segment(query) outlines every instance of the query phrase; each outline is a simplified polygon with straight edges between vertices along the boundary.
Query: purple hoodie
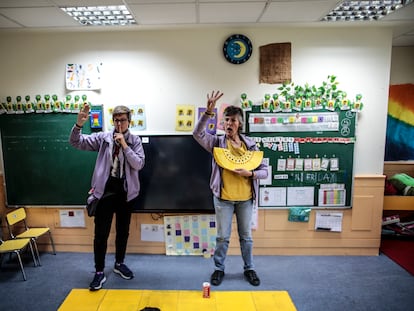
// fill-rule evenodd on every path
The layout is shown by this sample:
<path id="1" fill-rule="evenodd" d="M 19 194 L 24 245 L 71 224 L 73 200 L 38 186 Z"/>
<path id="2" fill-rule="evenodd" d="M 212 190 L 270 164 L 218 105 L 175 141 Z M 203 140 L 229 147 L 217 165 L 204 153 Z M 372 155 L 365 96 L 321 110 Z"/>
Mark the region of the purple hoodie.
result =
<path id="1" fill-rule="evenodd" d="M 94 194 L 97 198 L 101 198 L 104 192 L 105 186 L 110 174 L 112 163 L 112 156 L 114 141 L 113 136 L 115 132 L 99 132 L 88 135 L 82 134 L 80 128 L 73 126 L 70 135 L 69 141 L 72 146 L 80 150 L 93 151 L 97 151 L 98 153 L 92 178 L 91 186 L 94 190 Z M 125 169 L 126 183 L 124 183 L 124 187 L 127 192 L 127 201 L 130 201 L 138 196 L 140 190 L 139 175 L 139 171 L 143 168 L 145 161 L 145 156 L 140 137 L 132 134 L 128 131 L 123 135 L 128 145 L 126 149 L 118 154 L 122 166 L 125 161 Z"/>
<path id="2" fill-rule="evenodd" d="M 192 135 L 198 143 L 206 150 L 213 155 L 213 147 L 227 148 L 225 135 L 219 136 L 210 134 L 206 130 L 206 124 L 210 116 L 203 114 L 196 125 Z M 222 185 L 221 174 L 221 169 L 212 156 L 212 169 L 210 181 L 210 187 L 214 196 L 220 198 Z M 259 179 L 267 178 L 268 174 L 267 166 L 262 159 L 262 163 L 254 171 L 256 178 L 252 180 L 253 192 L 253 199 L 255 200 L 258 196 Z M 254 140 L 240 133 L 240 138 L 245 144 L 248 150 L 259 150 Z"/>

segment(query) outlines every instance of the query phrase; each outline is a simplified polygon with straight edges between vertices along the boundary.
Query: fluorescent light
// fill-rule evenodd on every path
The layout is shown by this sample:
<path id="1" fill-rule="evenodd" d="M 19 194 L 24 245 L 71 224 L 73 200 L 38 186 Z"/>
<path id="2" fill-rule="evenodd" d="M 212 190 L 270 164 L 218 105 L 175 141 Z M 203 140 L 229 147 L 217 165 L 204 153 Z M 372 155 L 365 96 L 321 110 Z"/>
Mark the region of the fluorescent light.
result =
<path id="1" fill-rule="evenodd" d="M 367 21 L 376 20 L 380 19 L 389 14 L 405 6 L 414 0 L 378 0 L 374 1 L 372 0 L 370 1 L 343 1 L 334 9 L 325 16 L 321 21 Z"/>
<path id="2" fill-rule="evenodd" d="M 82 25 L 100 26 L 113 25 L 129 25 L 136 24 L 135 18 L 132 15 L 124 5 L 112 5 L 110 6 L 101 6 L 79 7 L 61 7 L 62 10 Z"/>

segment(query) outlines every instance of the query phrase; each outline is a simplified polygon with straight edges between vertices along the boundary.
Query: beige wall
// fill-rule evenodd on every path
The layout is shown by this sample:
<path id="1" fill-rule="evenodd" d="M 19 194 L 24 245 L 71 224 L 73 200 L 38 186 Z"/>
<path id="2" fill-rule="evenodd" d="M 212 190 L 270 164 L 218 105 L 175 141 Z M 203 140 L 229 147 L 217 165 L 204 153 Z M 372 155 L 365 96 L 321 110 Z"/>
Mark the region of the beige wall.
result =
<path id="1" fill-rule="evenodd" d="M 393 47 L 392 52 L 391 70 L 390 79 L 390 85 L 399 84 L 414 83 L 414 47 Z"/>
<path id="2" fill-rule="evenodd" d="M 5 48 L 0 49 L 0 67 L 2 71 L 0 78 L 0 100 L 5 101 L 6 96 L 19 96 L 42 94 L 57 94 L 61 99 L 65 94 L 80 95 L 86 93 L 92 104 L 114 105 L 120 103 L 146 105 L 147 131 L 137 133 L 143 135 L 154 133 L 175 133 L 175 105 L 186 104 L 204 107 L 207 93 L 217 88 L 225 92 L 220 103 L 239 104 L 241 94 L 245 92 L 253 102 L 260 103 L 266 93 L 274 94 L 280 85 L 259 83 L 260 46 L 281 42 L 292 42 L 292 80 L 297 85 L 310 85 L 321 86 L 329 74 L 337 76 L 338 88 L 347 91 L 349 97 L 353 99 L 358 92 L 363 94 L 364 109 L 359 118 L 356 134 L 354 174 L 382 174 L 391 54 L 392 33 L 389 29 L 376 27 L 355 27 L 351 29 L 338 27 L 326 28 L 272 27 L 226 28 L 211 27 L 200 29 L 121 31 L 89 31 L 83 32 L 47 31 L 0 31 L 0 41 Z M 102 62 L 102 89 L 98 91 L 86 91 L 70 92 L 65 89 L 64 73 L 66 63 L 95 63 Z M 224 58 L 222 49 L 225 39 L 233 33 L 243 33 L 251 39 L 253 46 L 253 53 L 249 61 L 241 65 L 230 64 Z"/>

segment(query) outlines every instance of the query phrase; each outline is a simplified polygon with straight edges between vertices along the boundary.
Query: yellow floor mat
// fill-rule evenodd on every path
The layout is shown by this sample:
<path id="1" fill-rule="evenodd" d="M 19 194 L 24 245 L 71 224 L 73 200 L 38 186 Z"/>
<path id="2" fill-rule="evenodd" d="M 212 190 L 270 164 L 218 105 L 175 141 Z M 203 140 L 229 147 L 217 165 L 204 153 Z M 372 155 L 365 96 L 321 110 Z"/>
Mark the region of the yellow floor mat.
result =
<path id="1" fill-rule="evenodd" d="M 202 298 L 202 291 L 170 290 L 108 290 L 102 289 L 93 293 L 87 289 L 73 289 L 66 298 L 58 310 L 61 311 L 139 311 L 147 307 L 156 307 L 163 311 L 274 311 L 297 311 L 287 291 L 212 291 L 209 298 Z"/>

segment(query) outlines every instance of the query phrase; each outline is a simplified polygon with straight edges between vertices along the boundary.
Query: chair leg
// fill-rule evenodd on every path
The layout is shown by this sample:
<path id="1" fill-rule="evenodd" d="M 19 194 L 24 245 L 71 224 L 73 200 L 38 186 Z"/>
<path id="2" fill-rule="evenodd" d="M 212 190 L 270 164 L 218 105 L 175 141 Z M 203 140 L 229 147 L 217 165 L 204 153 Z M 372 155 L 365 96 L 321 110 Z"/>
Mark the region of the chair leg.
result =
<path id="1" fill-rule="evenodd" d="M 37 257 L 37 261 L 39 266 L 41 266 L 40 255 L 38 250 L 37 243 L 35 238 L 32 238 L 31 241 L 32 245 L 33 244 Z"/>
<path id="2" fill-rule="evenodd" d="M 31 253 L 33 261 L 35 267 L 37 266 L 37 262 L 35 254 L 33 248 L 32 244 L 30 241 L 29 246 Z M 40 262 L 39 265 L 40 267 Z"/>
<path id="3" fill-rule="evenodd" d="M 16 250 L 14 252 L 16 253 L 19 263 L 23 277 L 24 281 L 26 281 L 27 280 L 23 265 L 20 254 L 20 251 Z"/>
<path id="4" fill-rule="evenodd" d="M 53 251 L 53 254 L 56 255 L 56 252 L 53 238 L 52 237 L 51 231 L 49 231 L 49 235 Z"/>

